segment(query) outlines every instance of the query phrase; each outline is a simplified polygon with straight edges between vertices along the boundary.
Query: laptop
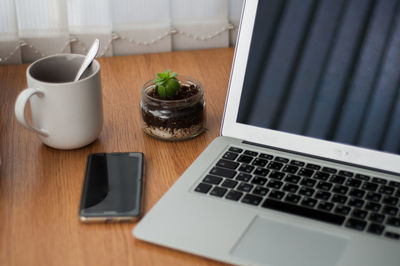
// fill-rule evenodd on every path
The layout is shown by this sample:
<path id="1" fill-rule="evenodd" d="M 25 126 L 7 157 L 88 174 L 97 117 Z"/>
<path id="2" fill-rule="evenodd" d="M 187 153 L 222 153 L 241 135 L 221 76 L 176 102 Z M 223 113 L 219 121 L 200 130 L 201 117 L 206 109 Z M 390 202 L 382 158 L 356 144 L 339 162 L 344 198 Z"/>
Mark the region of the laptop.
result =
<path id="1" fill-rule="evenodd" d="M 133 233 L 136 238 L 156 244 L 227 263 L 245 265 L 400 265 L 400 20 L 400 0 L 259 0 L 249 0 L 244 3 L 220 135 L 215 139 L 135 227 Z"/>

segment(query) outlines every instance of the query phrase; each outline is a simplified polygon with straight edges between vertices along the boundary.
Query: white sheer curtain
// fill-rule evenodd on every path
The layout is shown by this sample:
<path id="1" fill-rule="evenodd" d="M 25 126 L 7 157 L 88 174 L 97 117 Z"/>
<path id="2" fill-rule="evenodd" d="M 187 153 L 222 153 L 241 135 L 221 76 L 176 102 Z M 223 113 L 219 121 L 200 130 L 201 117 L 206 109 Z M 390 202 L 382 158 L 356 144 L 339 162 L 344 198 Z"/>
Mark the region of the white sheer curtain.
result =
<path id="1" fill-rule="evenodd" d="M 56 53 L 85 53 L 95 37 L 101 41 L 99 56 L 107 56 L 191 49 L 202 49 L 220 47 L 224 47 L 235 44 L 242 4 L 243 0 L 94 0 L 0 0 L 0 64 L 6 64 L 30 62 L 44 56 Z"/>

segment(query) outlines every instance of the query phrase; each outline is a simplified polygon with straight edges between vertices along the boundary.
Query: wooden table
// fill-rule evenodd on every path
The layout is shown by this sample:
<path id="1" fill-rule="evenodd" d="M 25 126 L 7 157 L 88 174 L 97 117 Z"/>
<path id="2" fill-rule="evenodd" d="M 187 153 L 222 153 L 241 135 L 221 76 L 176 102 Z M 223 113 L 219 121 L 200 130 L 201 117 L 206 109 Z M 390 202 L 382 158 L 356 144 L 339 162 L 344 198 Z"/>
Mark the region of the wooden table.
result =
<path id="1" fill-rule="evenodd" d="M 104 127 L 98 140 L 86 147 L 71 151 L 53 149 L 41 144 L 36 135 L 19 125 L 14 116 L 14 105 L 16 97 L 26 86 L 25 72 L 28 65 L 18 65 L 0 66 L 0 157 L 2 162 L 0 168 L 0 265 L 191 265 L 219 265 L 217 262 L 151 244 L 135 239 L 131 233 L 136 223 L 94 224 L 82 224 L 78 218 L 78 209 L 87 154 L 95 152 L 113 152 L 136 151 L 145 153 L 146 174 L 147 184 L 145 190 L 145 214 L 152 207 L 202 151 L 219 133 L 220 126 L 233 55 L 233 48 L 216 49 L 102 58 L 98 60 L 101 65 L 104 112 Z M 167 69 L 194 77 L 202 82 L 205 92 L 208 131 L 193 140 L 178 142 L 165 142 L 149 137 L 142 132 L 139 106 L 141 85 L 146 81 L 153 78 L 155 74 Z"/>

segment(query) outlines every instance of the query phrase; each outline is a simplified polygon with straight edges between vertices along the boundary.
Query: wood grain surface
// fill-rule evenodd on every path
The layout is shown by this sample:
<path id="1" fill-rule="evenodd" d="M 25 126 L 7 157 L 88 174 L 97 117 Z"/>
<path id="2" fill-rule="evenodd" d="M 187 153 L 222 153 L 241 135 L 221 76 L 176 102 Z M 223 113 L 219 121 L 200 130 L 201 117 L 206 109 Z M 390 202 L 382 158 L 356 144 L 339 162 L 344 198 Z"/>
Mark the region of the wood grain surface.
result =
<path id="1" fill-rule="evenodd" d="M 14 106 L 17 95 L 26 87 L 25 71 L 28 65 L 16 65 L 0 66 L 0 223 L 0 265 L 179 265 L 220 265 L 217 262 L 144 242 L 134 238 L 131 233 L 136 223 L 93 224 L 87 225 L 79 222 L 78 213 L 84 171 L 87 155 L 94 152 L 143 152 L 145 156 L 146 183 L 144 201 L 144 213 L 148 212 L 152 207 L 202 151 L 219 133 L 233 55 L 233 48 L 218 49 L 100 58 L 104 112 L 104 126 L 100 136 L 95 142 L 83 148 L 69 151 L 52 149 L 42 144 L 35 134 L 19 125 L 14 116 Z M 167 69 L 196 78 L 203 84 L 205 92 L 207 123 L 207 131 L 195 139 L 181 142 L 166 142 L 149 137 L 142 132 L 139 106 L 141 85 L 158 73 Z"/>

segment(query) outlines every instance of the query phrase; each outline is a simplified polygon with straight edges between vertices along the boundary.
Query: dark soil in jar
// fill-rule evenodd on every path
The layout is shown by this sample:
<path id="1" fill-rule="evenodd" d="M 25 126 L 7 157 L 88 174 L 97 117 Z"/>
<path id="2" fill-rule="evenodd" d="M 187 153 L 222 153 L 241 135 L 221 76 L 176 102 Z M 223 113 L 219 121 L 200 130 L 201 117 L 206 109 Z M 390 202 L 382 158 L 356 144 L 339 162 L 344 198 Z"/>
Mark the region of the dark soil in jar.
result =
<path id="1" fill-rule="evenodd" d="M 188 128 L 194 125 L 197 125 L 202 123 L 204 119 L 204 113 L 203 111 L 204 107 L 203 102 L 204 101 L 200 100 L 190 105 L 182 107 L 182 106 L 173 107 L 169 106 L 167 112 L 162 105 L 147 105 L 145 110 L 142 108 L 142 116 L 145 123 L 150 126 L 167 129 L 168 128 L 173 130 L 183 128 Z M 199 89 L 194 85 L 182 85 L 180 90 L 174 99 L 170 101 L 177 100 L 181 100 L 188 99 L 194 96 L 199 93 Z M 153 90 L 148 93 L 148 95 L 153 98 L 162 100 L 166 100 L 157 95 L 159 94 Z"/>

